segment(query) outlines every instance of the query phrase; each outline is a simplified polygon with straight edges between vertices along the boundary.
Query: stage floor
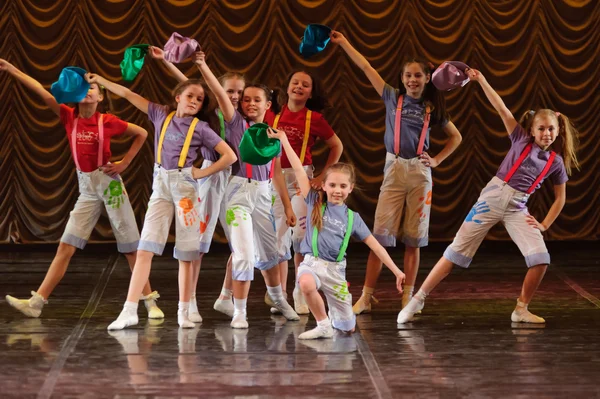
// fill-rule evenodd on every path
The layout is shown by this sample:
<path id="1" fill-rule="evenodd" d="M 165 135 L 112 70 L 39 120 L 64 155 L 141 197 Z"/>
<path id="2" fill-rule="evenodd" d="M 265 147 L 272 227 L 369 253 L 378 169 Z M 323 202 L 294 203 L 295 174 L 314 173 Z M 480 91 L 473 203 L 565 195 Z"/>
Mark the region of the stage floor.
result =
<path id="1" fill-rule="evenodd" d="M 3 253 L 0 262 L 0 397 L 23 398 L 153 398 L 301 398 L 530 397 L 600 397 L 600 247 L 591 241 L 584 250 L 563 245 L 552 252 L 553 262 L 530 309 L 547 320 L 546 326 L 511 324 L 510 318 L 526 268 L 516 248 L 479 251 L 470 270 L 455 270 L 428 298 L 421 317 L 399 328 L 396 323 L 401 297 L 395 292 L 393 276 L 385 269 L 375 296 L 380 300 L 371 314 L 358 316 L 358 329 L 352 336 L 337 332 L 332 340 L 300 341 L 296 336 L 315 324 L 314 318 L 305 316 L 298 322 L 286 322 L 282 316 L 272 316 L 263 301 L 266 286 L 258 273 L 251 289 L 248 307 L 250 329 L 232 330 L 227 317 L 211 309 L 221 289 L 226 252 L 218 249 L 206 256 L 197 294 L 204 322 L 189 330 L 177 328 L 177 264 L 168 256 L 155 258 L 150 282 L 160 293 L 159 305 L 167 317 L 162 324 L 147 320 L 144 306 L 140 304 L 140 325 L 110 334 L 105 327 L 118 316 L 126 295 L 130 274 L 125 258 L 117 256 L 115 249 L 78 251 L 64 279 L 53 294 L 40 319 L 28 319 L 5 304 L 4 294 L 25 297 L 38 287 L 54 254 L 50 251 Z M 360 295 L 367 253 L 351 253 L 347 274 L 355 300 Z M 441 254 L 444 248 L 424 249 L 417 286 Z M 392 255 L 399 262 L 403 257 L 400 249 Z"/>

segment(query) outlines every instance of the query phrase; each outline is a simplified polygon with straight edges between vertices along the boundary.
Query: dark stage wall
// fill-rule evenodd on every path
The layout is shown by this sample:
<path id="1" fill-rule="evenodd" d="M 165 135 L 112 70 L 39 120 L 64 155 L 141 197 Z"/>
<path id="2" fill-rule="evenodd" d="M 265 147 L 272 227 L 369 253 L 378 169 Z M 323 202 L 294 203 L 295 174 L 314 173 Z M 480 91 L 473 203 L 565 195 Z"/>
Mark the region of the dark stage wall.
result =
<path id="1" fill-rule="evenodd" d="M 358 166 L 360 189 L 353 193 L 350 202 L 371 227 L 384 165 L 384 106 L 364 75 L 335 44 L 310 60 L 302 60 L 297 49 L 306 23 L 323 23 L 342 31 L 391 85 L 397 86 L 402 58 L 418 53 L 437 64 L 445 60 L 460 60 L 482 71 L 516 116 L 531 108 L 548 107 L 570 116 L 581 132 L 581 171 L 575 172 L 567 186 L 567 204 L 546 237 L 553 240 L 596 239 L 600 236 L 600 156 L 600 95 L 600 3 L 596 1 L 481 1 L 451 0 L 443 2 L 424 1 L 287 1 L 277 0 L 239 1 L 55 1 L 1 0 L 0 5 L 0 56 L 49 87 L 64 66 L 78 65 L 121 83 L 119 65 L 125 48 L 139 42 L 162 46 L 174 30 L 197 39 L 206 50 L 209 64 L 217 74 L 230 70 L 244 72 L 248 79 L 281 86 L 288 72 L 298 66 L 314 68 L 323 80 L 332 108 L 325 115 L 345 145 L 343 159 Z M 28 243 L 58 241 L 77 197 L 77 180 L 64 129 L 40 100 L 3 72 L 0 81 L 0 242 Z M 500 120 L 476 83 L 446 94 L 451 116 L 464 138 L 457 152 L 434 171 L 434 192 L 430 234 L 432 240 L 451 240 L 482 188 L 494 174 L 510 144 Z M 123 177 L 141 226 L 151 188 L 153 155 L 151 137 Z M 148 59 L 144 71 L 129 87 L 152 101 L 166 103 L 175 82 L 158 62 Z M 542 219 L 554 199 L 550 182 L 530 199 L 531 214 Z M 127 102 L 115 98 L 115 115 L 151 129 L 146 117 Z M 108 220 L 103 217 L 93 234 L 92 241 L 113 241 Z M 112 141 L 114 158 L 119 159 L 130 145 L 126 139 Z M 437 153 L 445 141 L 444 132 L 432 131 L 432 153 Z M 490 239 L 509 239 L 501 227 L 490 231 Z M 191 62 L 179 66 L 190 76 L 200 76 Z M 317 148 L 316 169 L 326 160 L 322 146 Z"/>

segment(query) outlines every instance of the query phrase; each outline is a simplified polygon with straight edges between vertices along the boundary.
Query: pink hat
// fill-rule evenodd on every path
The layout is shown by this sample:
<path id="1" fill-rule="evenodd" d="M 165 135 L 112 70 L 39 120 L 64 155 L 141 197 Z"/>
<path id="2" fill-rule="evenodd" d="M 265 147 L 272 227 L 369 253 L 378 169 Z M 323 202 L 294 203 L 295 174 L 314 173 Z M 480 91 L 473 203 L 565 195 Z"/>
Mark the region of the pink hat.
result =
<path id="1" fill-rule="evenodd" d="M 199 43 L 193 39 L 184 37 L 175 31 L 164 46 L 164 59 L 170 62 L 176 63 L 180 63 L 191 56 L 195 52 L 201 49 Z"/>
<path id="2" fill-rule="evenodd" d="M 468 83 L 470 79 L 467 77 L 466 70 L 470 68 L 464 63 L 457 61 L 445 61 L 432 73 L 432 81 L 437 89 L 445 91 L 451 90 L 455 88 L 462 87 Z"/>

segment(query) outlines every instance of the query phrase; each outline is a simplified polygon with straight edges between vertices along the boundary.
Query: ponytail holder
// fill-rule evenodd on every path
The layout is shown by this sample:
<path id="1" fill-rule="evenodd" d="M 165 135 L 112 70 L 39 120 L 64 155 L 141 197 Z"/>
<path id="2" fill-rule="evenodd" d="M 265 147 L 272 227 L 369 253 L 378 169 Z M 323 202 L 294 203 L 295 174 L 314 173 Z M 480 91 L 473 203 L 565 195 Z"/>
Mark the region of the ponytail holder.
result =
<path id="1" fill-rule="evenodd" d="M 428 64 L 427 64 L 430 69 L 430 70 L 434 70 L 435 68 L 433 64 L 434 63 L 428 62 Z"/>
<path id="2" fill-rule="evenodd" d="M 555 114 L 557 118 L 560 117 L 561 113 L 559 112 L 555 112 Z"/>

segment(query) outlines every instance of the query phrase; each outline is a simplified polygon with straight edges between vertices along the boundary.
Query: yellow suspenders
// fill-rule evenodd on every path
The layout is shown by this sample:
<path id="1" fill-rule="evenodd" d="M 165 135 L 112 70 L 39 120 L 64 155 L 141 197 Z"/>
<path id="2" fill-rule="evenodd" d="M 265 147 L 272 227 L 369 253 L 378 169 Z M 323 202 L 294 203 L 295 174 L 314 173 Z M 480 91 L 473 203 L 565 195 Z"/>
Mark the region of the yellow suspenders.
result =
<path id="1" fill-rule="evenodd" d="M 188 130 L 187 135 L 182 148 L 178 164 L 178 168 L 181 169 L 184 167 L 187 156 L 192 139 L 195 128 L 200 119 L 194 118 Z M 160 136 L 157 150 L 156 161 L 161 166 L 161 158 L 162 148 L 166 131 L 168 126 L 172 119 L 175 114 L 175 111 L 172 111 L 166 118 L 163 124 Z"/>
<path id="2" fill-rule="evenodd" d="M 311 110 L 307 110 L 305 121 L 305 129 L 302 147 L 301 149 L 300 158 L 301 163 L 303 163 L 305 157 L 310 130 L 311 122 L 311 118 L 312 112 Z M 276 115 L 274 122 L 273 128 L 277 128 L 279 120 L 282 114 L 280 113 Z"/>

